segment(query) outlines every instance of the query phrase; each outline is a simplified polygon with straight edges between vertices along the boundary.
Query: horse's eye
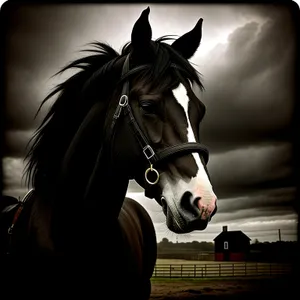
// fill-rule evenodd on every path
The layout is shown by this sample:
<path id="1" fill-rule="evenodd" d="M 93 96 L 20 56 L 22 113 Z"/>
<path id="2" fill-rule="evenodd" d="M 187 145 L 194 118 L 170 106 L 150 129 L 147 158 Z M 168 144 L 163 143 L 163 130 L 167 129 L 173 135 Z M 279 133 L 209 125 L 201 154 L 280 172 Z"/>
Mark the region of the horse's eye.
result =
<path id="1" fill-rule="evenodd" d="M 157 111 L 157 106 L 155 102 L 153 101 L 148 100 L 146 101 L 142 101 L 140 102 L 140 106 L 146 114 L 155 114 Z"/>

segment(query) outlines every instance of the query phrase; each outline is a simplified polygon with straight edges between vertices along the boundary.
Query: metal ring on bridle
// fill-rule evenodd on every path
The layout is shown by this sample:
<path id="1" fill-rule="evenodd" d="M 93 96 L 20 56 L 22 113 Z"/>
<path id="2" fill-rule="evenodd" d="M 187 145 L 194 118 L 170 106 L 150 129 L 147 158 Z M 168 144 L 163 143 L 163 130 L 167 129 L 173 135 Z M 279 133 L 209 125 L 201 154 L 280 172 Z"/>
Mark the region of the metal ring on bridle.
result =
<path id="1" fill-rule="evenodd" d="M 156 184 L 159 180 L 159 178 L 160 176 L 158 171 L 152 167 L 152 163 L 150 166 L 150 168 L 148 168 L 145 172 L 145 178 L 147 182 L 151 185 L 152 185 Z M 147 176 L 150 171 L 155 173 L 157 178 L 154 181 L 150 181 Z"/>
<path id="2" fill-rule="evenodd" d="M 123 107 L 127 105 L 128 103 L 128 96 L 127 95 L 123 95 L 120 97 L 119 104 L 119 105 Z"/>

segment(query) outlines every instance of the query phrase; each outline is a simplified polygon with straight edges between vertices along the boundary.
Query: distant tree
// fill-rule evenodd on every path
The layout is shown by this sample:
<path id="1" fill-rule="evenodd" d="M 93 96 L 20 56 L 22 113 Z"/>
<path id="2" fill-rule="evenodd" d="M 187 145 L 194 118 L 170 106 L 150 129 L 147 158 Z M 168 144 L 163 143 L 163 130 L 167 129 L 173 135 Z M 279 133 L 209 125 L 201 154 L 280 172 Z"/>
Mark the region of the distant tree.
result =
<path id="1" fill-rule="evenodd" d="M 163 244 L 169 244 L 170 242 L 167 238 L 163 238 L 161 242 Z"/>

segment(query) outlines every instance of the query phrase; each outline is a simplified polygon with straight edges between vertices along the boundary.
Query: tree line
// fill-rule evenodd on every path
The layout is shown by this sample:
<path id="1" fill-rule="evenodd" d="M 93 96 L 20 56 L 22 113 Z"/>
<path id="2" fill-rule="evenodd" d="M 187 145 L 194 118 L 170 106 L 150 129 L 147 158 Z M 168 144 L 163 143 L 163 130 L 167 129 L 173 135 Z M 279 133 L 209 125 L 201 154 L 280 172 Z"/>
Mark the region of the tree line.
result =
<path id="1" fill-rule="evenodd" d="M 214 243 L 212 242 L 201 241 L 201 242 L 196 241 L 188 242 L 178 242 L 174 243 L 166 238 L 163 238 L 157 245 L 157 250 L 158 258 L 180 259 L 201 260 L 214 260 Z M 249 252 L 248 259 L 254 261 L 291 261 L 296 259 L 297 251 L 297 242 L 291 241 L 263 242 L 259 242 L 257 239 L 249 245 L 248 254 Z"/>

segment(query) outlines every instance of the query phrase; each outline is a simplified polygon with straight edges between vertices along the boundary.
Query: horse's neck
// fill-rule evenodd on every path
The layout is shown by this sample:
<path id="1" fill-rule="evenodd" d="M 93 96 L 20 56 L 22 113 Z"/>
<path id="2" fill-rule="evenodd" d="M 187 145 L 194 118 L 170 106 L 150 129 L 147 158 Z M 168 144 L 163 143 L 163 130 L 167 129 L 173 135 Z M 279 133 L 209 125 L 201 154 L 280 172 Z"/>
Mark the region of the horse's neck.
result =
<path id="1" fill-rule="evenodd" d="M 32 235 L 34 235 L 32 240 L 36 242 L 38 246 L 41 250 L 49 253 L 54 252 L 54 246 L 51 234 L 52 232 L 51 227 L 51 223 L 53 212 L 53 208 L 50 202 L 44 201 L 37 195 L 33 193 L 34 200 L 31 211 L 30 217 L 29 228 Z"/>
<path id="2" fill-rule="evenodd" d="M 79 252 L 81 247 L 85 247 L 98 248 L 95 244 L 106 240 L 114 239 L 118 234 L 118 216 L 122 206 L 126 193 L 128 185 L 128 179 L 124 178 L 116 178 L 112 177 L 109 179 L 104 177 L 95 184 L 86 203 L 82 203 L 82 199 L 75 198 L 57 199 L 55 201 L 51 215 L 51 226 L 50 230 L 53 235 L 54 243 L 61 245 L 61 250 L 65 247 L 69 248 L 71 245 L 75 244 L 78 249 L 74 250 Z M 65 201 L 61 204 L 59 201 Z M 88 249 L 82 249 L 83 252 Z"/>

